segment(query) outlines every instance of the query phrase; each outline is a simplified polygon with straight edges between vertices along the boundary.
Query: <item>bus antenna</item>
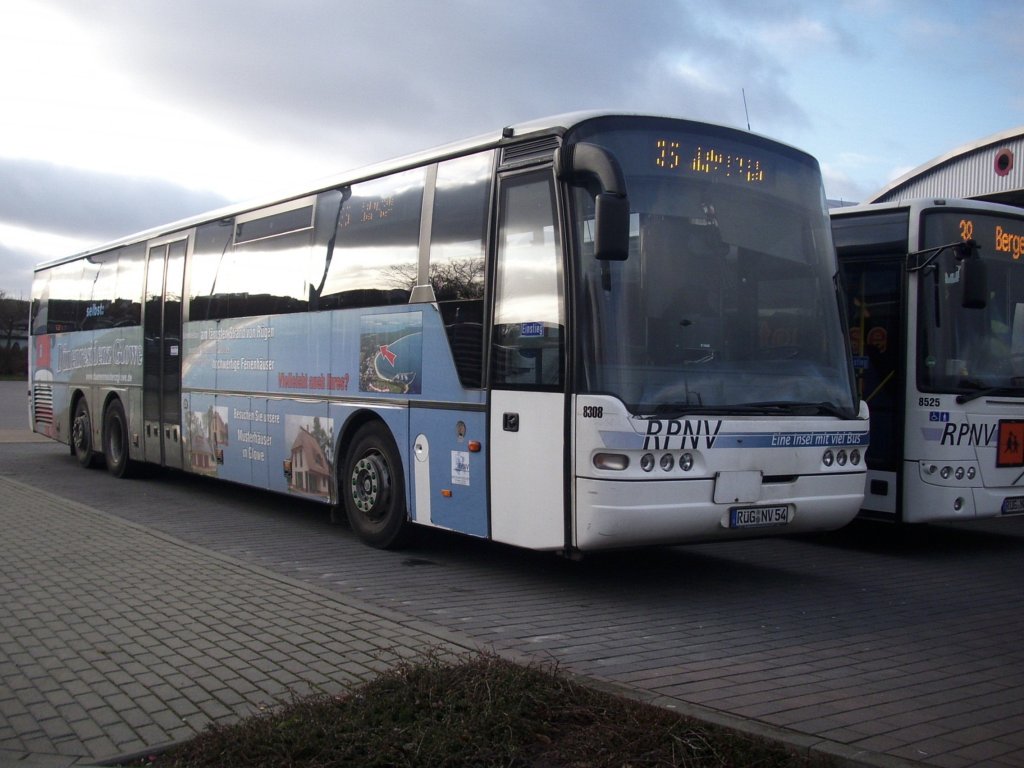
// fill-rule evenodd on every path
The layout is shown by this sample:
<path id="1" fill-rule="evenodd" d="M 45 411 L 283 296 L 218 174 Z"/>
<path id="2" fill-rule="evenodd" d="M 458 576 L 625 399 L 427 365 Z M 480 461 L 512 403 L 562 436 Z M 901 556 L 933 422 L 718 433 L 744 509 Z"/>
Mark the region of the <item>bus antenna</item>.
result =
<path id="1" fill-rule="evenodd" d="M 742 95 L 748 131 L 752 130 L 751 129 L 749 115 L 745 93 L 745 88 L 741 88 Z"/>

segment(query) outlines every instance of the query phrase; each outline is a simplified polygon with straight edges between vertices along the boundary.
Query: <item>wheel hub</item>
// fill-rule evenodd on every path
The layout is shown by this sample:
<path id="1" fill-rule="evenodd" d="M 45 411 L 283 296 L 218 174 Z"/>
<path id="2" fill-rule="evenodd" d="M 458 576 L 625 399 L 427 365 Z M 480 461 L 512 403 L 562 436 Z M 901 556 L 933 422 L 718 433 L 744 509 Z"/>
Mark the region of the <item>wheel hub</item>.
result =
<path id="1" fill-rule="evenodd" d="M 377 508 L 381 507 L 389 492 L 389 478 L 387 468 L 379 457 L 370 455 L 362 457 L 354 466 L 351 479 L 351 492 L 352 500 L 358 510 L 364 513 L 368 513 Z"/>

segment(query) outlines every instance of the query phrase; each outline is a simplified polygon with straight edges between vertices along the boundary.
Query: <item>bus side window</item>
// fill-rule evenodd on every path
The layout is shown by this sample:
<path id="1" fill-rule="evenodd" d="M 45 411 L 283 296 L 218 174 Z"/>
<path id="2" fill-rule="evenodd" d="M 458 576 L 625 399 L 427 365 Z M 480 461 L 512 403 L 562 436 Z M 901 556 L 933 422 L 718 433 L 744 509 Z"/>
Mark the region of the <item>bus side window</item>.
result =
<path id="1" fill-rule="evenodd" d="M 83 260 L 77 260 L 54 267 L 50 276 L 47 327 L 47 333 L 60 333 L 78 330 L 80 315 L 84 315 L 84 309 L 80 312 L 81 303 L 79 299 L 83 269 Z"/>
<path id="2" fill-rule="evenodd" d="M 111 311 L 111 325 L 117 327 L 141 325 L 141 306 L 145 271 L 144 267 L 146 253 L 144 244 L 136 244 L 121 249 L 118 256 L 116 288 L 114 301 Z"/>
<path id="3" fill-rule="evenodd" d="M 343 202 L 338 220 L 333 251 L 318 304 L 320 310 L 407 304 L 418 275 L 419 235 L 423 192 L 426 174 L 424 167 L 411 170 L 356 184 L 351 187 L 351 195 Z"/>
<path id="4" fill-rule="evenodd" d="M 31 318 L 30 323 L 32 335 L 42 335 L 47 333 L 49 293 L 49 286 L 51 271 L 37 271 L 34 276 L 32 288 Z"/>
<path id="5" fill-rule="evenodd" d="M 250 243 L 236 243 L 231 254 L 232 282 L 224 284 L 223 297 L 231 303 L 232 308 L 228 316 L 251 316 L 303 312 L 308 309 L 309 289 L 307 280 L 311 255 L 311 229 L 281 235 Z M 220 277 L 218 274 L 218 294 L 222 293 Z"/>
<path id="6" fill-rule="evenodd" d="M 491 152 L 486 152 L 439 163 L 435 190 L 430 249 L 429 278 L 439 306 L 458 375 L 463 386 L 477 388 L 482 387 L 483 333 L 483 309 L 485 278 L 485 238 L 493 156 Z"/>
<path id="7" fill-rule="evenodd" d="M 213 319 L 228 316 L 220 311 L 220 301 L 215 294 L 218 270 L 230 247 L 233 230 L 232 220 L 228 219 L 205 224 L 197 228 L 194 240 L 189 270 L 189 301 L 188 318 L 192 321 Z"/>
<path id="8" fill-rule="evenodd" d="M 309 198 L 272 206 L 229 219 L 211 222 L 197 228 L 189 274 L 188 319 L 192 321 L 304 312 L 308 309 L 309 295 L 308 278 L 315 208 Z"/>
<path id="9" fill-rule="evenodd" d="M 111 315 L 116 294 L 118 259 L 118 252 L 114 251 L 88 256 L 84 270 L 81 302 L 81 310 L 83 314 L 80 325 L 82 330 L 97 330 L 112 326 Z"/>

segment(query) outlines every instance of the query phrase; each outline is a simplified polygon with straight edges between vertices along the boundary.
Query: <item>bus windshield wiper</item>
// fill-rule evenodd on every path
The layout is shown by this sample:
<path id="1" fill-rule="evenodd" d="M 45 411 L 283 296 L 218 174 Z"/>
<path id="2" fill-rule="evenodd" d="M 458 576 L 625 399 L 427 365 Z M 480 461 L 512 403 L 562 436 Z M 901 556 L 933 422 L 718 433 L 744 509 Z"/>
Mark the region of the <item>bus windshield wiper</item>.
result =
<path id="1" fill-rule="evenodd" d="M 1019 388 L 1007 387 L 985 387 L 966 393 L 961 393 L 956 396 L 956 403 L 961 404 L 966 403 L 985 396 L 994 395 L 1000 395 L 1024 397 L 1024 390 Z"/>
<path id="2" fill-rule="evenodd" d="M 832 403 L 824 401 L 818 402 L 784 401 L 772 401 L 747 404 L 747 407 L 761 409 L 772 409 L 766 412 L 776 413 L 781 412 L 792 415 L 804 416 L 817 415 L 827 415 L 845 419 L 853 418 L 854 414 Z"/>
<path id="3" fill-rule="evenodd" d="M 746 406 L 732 406 L 724 405 L 718 406 L 697 404 L 681 402 L 669 402 L 646 407 L 641 407 L 640 411 L 655 416 L 675 419 L 690 415 L 706 414 L 719 415 L 735 415 L 762 414 L 768 412 L 763 408 L 750 408 Z M 770 411 L 776 414 L 780 411 Z"/>
<path id="4" fill-rule="evenodd" d="M 853 419 L 857 417 L 857 410 L 845 409 L 830 402 L 823 402 L 815 403 L 818 415 L 828 415 L 844 419 Z"/>

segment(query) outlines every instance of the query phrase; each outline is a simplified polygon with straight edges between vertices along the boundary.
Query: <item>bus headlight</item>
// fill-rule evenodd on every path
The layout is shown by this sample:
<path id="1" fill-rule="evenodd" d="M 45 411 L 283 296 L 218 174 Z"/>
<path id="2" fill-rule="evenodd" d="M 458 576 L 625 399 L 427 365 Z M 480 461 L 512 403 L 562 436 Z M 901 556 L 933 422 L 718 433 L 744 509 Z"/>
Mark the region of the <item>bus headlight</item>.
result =
<path id="1" fill-rule="evenodd" d="M 839 450 L 837 454 L 836 461 L 839 466 L 845 466 L 847 462 L 847 455 L 845 450 Z"/>
<path id="2" fill-rule="evenodd" d="M 680 458 L 679 465 L 682 470 L 686 472 L 690 471 L 693 467 L 694 461 L 692 454 L 688 453 L 684 453 Z"/>
<path id="3" fill-rule="evenodd" d="M 833 452 L 829 449 L 824 452 L 822 460 L 826 467 L 831 467 L 835 460 Z"/>
<path id="4" fill-rule="evenodd" d="M 674 466 L 674 458 L 672 454 L 664 454 L 660 461 L 660 465 L 662 469 L 667 472 L 672 470 Z"/>
<path id="5" fill-rule="evenodd" d="M 949 465 L 941 467 L 943 468 L 940 471 L 940 477 L 943 479 L 948 479 L 952 473 L 952 469 Z"/>
<path id="6" fill-rule="evenodd" d="M 850 461 L 853 466 L 858 466 L 861 459 L 861 455 L 859 449 L 852 449 L 850 453 Z"/>
<path id="7" fill-rule="evenodd" d="M 648 472 L 652 471 L 655 464 L 655 460 L 653 454 L 647 453 L 641 457 L 640 465 L 643 471 Z"/>

